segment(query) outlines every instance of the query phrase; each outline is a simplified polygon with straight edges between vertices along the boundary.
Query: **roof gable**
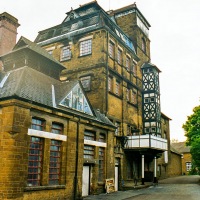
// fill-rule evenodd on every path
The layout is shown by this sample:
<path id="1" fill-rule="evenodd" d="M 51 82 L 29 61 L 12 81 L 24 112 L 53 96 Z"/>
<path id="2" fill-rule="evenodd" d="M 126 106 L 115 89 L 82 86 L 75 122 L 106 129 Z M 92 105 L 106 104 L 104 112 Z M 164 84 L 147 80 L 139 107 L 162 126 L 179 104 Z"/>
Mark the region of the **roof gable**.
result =
<path id="1" fill-rule="evenodd" d="M 78 81 L 76 84 L 60 102 L 59 105 L 62 106 L 77 110 L 85 113 L 91 115 L 93 115 L 92 110 L 86 97 Z"/>
<path id="2" fill-rule="evenodd" d="M 66 22 L 71 21 L 80 17 L 79 13 L 78 15 L 74 10 L 71 10 L 71 11 L 67 13 L 67 17 L 64 19 L 63 23 Z"/>
<path id="3" fill-rule="evenodd" d="M 181 153 L 189 153 L 190 151 L 190 146 L 186 146 L 186 143 L 184 142 L 179 142 L 175 143 L 172 143 L 171 146 L 175 149 L 177 149 L 175 150 Z"/>

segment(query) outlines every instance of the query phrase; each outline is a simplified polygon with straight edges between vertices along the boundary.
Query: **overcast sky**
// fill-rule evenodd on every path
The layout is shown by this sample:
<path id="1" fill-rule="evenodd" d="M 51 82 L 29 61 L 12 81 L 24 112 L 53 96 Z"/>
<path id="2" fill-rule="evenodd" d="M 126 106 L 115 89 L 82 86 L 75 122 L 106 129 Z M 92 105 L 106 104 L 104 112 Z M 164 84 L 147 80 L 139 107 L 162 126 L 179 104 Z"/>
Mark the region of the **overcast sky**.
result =
<path id="1" fill-rule="evenodd" d="M 136 2 L 137 6 L 151 25 L 150 31 L 151 49 L 151 62 L 157 66 L 162 71 L 160 75 L 161 103 L 161 109 L 163 113 L 172 119 L 170 123 L 171 131 L 171 138 L 178 139 L 183 142 L 184 138 L 184 132 L 181 125 L 187 120 L 187 116 L 192 114 L 192 109 L 199 104 L 200 94 L 200 8 L 200 0 L 126 0 L 98 0 L 99 5 L 105 10 L 115 9 L 129 5 Z M 22 36 L 26 37 L 32 41 L 36 38 L 38 31 L 60 24 L 64 19 L 66 15 L 65 13 L 73 8 L 77 8 L 85 3 L 90 2 L 90 0 L 10 0 L 0 0 L 0 13 L 5 12 L 5 11 L 16 17 L 21 25 L 18 30 L 18 39 Z"/>

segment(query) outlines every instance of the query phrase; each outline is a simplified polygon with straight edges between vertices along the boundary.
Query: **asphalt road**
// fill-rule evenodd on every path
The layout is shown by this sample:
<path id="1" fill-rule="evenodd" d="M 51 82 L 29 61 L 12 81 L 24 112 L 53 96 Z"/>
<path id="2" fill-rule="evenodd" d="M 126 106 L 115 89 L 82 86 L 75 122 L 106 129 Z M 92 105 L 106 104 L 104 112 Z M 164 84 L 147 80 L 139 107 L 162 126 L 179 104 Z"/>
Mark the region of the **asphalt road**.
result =
<path id="1" fill-rule="evenodd" d="M 86 197 L 86 200 L 200 200 L 200 176 L 181 176 L 179 177 L 170 178 L 163 180 L 159 181 L 159 182 L 158 186 L 151 186 L 148 188 L 134 190 L 124 191 L 120 191 L 113 193 L 109 194 L 105 194 L 90 196 Z"/>

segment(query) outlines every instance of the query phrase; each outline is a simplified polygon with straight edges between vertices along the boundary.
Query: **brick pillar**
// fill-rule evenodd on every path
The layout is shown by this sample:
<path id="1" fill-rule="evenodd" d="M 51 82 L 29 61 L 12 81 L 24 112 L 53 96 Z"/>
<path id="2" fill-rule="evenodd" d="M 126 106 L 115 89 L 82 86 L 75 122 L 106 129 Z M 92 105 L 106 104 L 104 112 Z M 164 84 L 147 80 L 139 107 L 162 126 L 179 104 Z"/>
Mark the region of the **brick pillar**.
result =
<path id="1" fill-rule="evenodd" d="M 10 106 L 1 108 L 0 117 L 0 153 L 1 151 L 0 160 L 0 199 L 19 199 L 19 200 L 23 199 L 23 192 L 26 185 L 27 170 L 28 162 L 28 155 L 29 137 L 27 134 L 28 128 L 30 124 L 30 117 L 29 110 L 27 109 L 16 106 Z"/>

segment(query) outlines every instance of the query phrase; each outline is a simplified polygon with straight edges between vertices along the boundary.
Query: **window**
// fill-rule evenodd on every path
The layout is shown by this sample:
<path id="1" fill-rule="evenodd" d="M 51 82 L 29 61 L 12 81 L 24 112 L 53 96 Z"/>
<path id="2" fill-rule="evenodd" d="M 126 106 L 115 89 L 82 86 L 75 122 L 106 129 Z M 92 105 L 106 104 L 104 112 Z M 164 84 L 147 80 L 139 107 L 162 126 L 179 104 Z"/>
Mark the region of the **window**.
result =
<path id="1" fill-rule="evenodd" d="M 112 58 L 114 58 L 115 51 L 115 47 L 114 43 L 110 41 L 109 44 L 109 56 Z"/>
<path id="2" fill-rule="evenodd" d="M 115 131 L 115 135 L 120 135 L 120 122 L 115 122 L 115 126 L 117 127 Z"/>
<path id="3" fill-rule="evenodd" d="M 92 40 L 90 39 L 88 40 L 87 40 L 80 42 L 80 56 L 82 56 L 87 55 L 92 53 Z"/>
<path id="4" fill-rule="evenodd" d="M 131 133 L 131 129 L 130 125 L 127 125 L 127 136 L 133 135 Z"/>
<path id="5" fill-rule="evenodd" d="M 135 103 L 137 103 L 136 94 L 133 90 L 131 93 L 131 103 L 137 104 Z"/>
<path id="6" fill-rule="evenodd" d="M 91 76 L 85 76 L 87 77 L 83 77 L 79 80 L 81 80 L 81 83 L 85 91 L 90 91 L 91 87 Z"/>
<path id="7" fill-rule="evenodd" d="M 31 128 L 37 130 L 43 131 L 44 129 L 45 124 L 44 120 L 43 120 L 36 118 L 32 118 L 32 123 Z"/>
<path id="8" fill-rule="evenodd" d="M 105 149 L 101 147 L 99 147 L 99 170 L 98 181 L 103 182 L 104 180 L 104 161 L 105 153 Z"/>
<path id="9" fill-rule="evenodd" d="M 87 100 L 86 99 L 86 98 L 83 93 L 81 88 L 78 83 L 68 94 L 63 100 L 61 103 L 62 106 L 66 106 L 77 110 L 88 114 L 92 115 L 92 112 L 89 105 Z"/>
<path id="10" fill-rule="evenodd" d="M 31 137 L 31 139 L 29 149 L 28 167 L 28 176 L 27 185 L 30 186 L 39 186 L 40 184 L 41 178 L 42 166 L 43 148 L 43 139 L 41 138 L 35 137 Z"/>
<path id="11" fill-rule="evenodd" d="M 142 38 L 142 49 L 144 52 L 145 54 L 146 52 L 146 43 L 144 38 Z"/>
<path id="12" fill-rule="evenodd" d="M 52 125 L 52 129 L 51 132 L 55 134 L 63 134 L 63 125 L 62 124 L 54 123 L 53 121 Z"/>
<path id="13" fill-rule="evenodd" d="M 191 162 L 186 162 L 186 170 L 187 172 L 191 170 L 192 166 Z"/>
<path id="14" fill-rule="evenodd" d="M 95 133 L 94 132 L 86 131 L 84 133 L 84 139 L 89 140 L 90 140 L 94 141 L 95 139 Z"/>
<path id="15" fill-rule="evenodd" d="M 86 145 L 84 145 L 84 158 L 87 159 L 94 159 L 94 146 Z"/>
<path id="16" fill-rule="evenodd" d="M 115 93 L 116 95 L 120 95 L 120 83 L 117 81 L 116 80 Z"/>
<path id="17" fill-rule="evenodd" d="M 105 134 L 101 133 L 100 132 L 99 138 L 99 142 L 105 142 L 106 141 L 105 138 Z"/>
<path id="18" fill-rule="evenodd" d="M 49 185 L 57 185 L 59 184 L 60 174 L 60 166 L 61 150 L 61 142 L 56 140 L 51 140 L 50 152 L 50 156 L 49 171 Z"/>
<path id="19" fill-rule="evenodd" d="M 132 67 L 132 71 L 135 76 L 137 75 L 136 69 L 136 65 L 133 61 Z"/>
<path id="20" fill-rule="evenodd" d="M 108 77 L 108 91 L 112 92 L 113 90 L 113 78 L 112 77 Z"/>
<path id="21" fill-rule="evenodd" d="M 168 132 L 164 131 L 163 138 L 166 139 L 167 139 L 167 133 Z"/>
<path id="22" fill-rule="evenodd" d="M 48 52 L 51 56 L 53 54 L 53 50 L 49 50 Z"/>
<path id="23" fill-rule="evenodd" d="M 126 97 L 127 101 L 130 101 L 130 91 L 127 87 L 126 92 Z"/>
<path id="24" fill-rule="evenodd" d="M 127 71 L 130 71 L 131 62 L 130 57 L 127 56 L 126 59 L 126 67 Z"/>
<path id="25" fill-rule="evenodd" d="M 120 65 L 122 65 L 122 52 L 119 48 L 118 51 L 118 55 L 117 60 Z"/>
<path id="26" fill-rule="evenodd" d="M 69 15 L 70 20 L 74 19 L 75 15 L 74 17 L 74 13 L 70 13 L 70 17 Z"/>
<path id="27" fill-rule="evenodd" d="M 61 52 L 61 56 L 60 60 L 63 61 L 63 60 L 67 60 L 71 59 L 71 53 L 70 46 L 66 46 L 62 48 Z"/>

